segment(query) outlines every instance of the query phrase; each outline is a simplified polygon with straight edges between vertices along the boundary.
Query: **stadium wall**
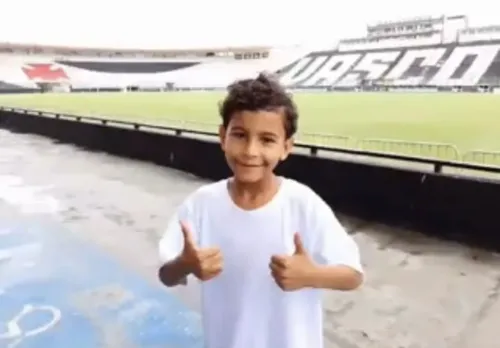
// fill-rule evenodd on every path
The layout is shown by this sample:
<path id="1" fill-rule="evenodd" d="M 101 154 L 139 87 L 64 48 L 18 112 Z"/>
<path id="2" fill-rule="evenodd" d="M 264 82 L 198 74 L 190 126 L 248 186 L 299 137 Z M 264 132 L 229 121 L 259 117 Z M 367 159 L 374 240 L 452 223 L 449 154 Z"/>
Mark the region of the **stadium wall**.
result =
<path id="1" fill-rule="evenodd" d="M 346 160 L 335 160 L 319 157 L 312 151 L 308 154 L 294 154 L 278 169 L 279 173 L 296 179 L 308 185 L 318 192 L 335 210 L 365 219 L 407 228 L 417 229 L 440 238 L 451 239 L 494 250 L 500 250 L 500 221 L 498 217 L 497 205 L 500 194 L 500 182 L 483 179 L 476 179 L 376 165 Z M 120 156 L 147 161 L 185 171 L 204 178 L 215 180 L 228 176 L 229 172 L 217 141 L 208 139 L 209 133 L 195 135 L 191 132 L 172 128 L 148 127 L 120 122 L 111 125 L 112 121 L 54 114 L 50 117 L 7 109 L 0 109 L 0 127 L 16 132 L 32 133 L 50 137 L 59 141 L 78 145 L 91 150 L 103 151 Z"/>

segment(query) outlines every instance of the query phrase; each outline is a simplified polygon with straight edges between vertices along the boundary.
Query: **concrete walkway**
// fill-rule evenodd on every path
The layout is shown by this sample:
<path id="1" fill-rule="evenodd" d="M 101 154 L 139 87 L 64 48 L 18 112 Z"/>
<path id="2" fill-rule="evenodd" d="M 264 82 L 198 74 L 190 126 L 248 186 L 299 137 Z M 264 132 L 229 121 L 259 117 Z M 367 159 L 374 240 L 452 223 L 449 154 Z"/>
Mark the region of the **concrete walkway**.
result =
<path id="1" fill-rule="evenodd" d="M 99 153 L 90 153 L 69 145 L 54 144 L 51 140 L 32 135 L 14 134 L 0 129 L 0 347 L 109 348 L 202 347 L 199 314 L 199 299 L 196 285 L 170 291 L 160 286 L 156 280 L 157 258 L 157 242 L 173 209 L 187 194 L 204 183 L 200 180 L 172 170 L 144 163 L 122 159 Z M 360 245 L 368 278 L 363 289 L 354 293 L 325 293 L 325 337 L 329 348 L 498 348 L 497 334 L 500 317 L 499 287 L 500 281 L 500 258 L 492 254 L 449 243 L 439 242 L 408 231 L 401 231 L 342 216 L 341 220 Z"/>

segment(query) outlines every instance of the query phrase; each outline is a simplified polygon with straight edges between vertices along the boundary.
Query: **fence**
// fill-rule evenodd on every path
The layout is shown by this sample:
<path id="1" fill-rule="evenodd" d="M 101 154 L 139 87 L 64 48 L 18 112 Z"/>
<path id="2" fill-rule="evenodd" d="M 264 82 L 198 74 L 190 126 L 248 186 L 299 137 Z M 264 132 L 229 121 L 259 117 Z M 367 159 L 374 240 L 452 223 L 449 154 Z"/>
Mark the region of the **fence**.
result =
<path id="1" fill-rule="evenodd" d="M 357 142 L 359 149 L 370 152 L 371 151 L 399 154 L 429 158 L 433 158 L 446 159 L 454 161 L 460 161 L 462 156 L 461 156 L 457 147 L 452 144 L 424 142 L 416 142 L 401 140 L 370 138 L 372 139 L 362 139 Z"/>
<path id="2" fill-rule="evenodd" d="M 317 155 L 319 151 L 359 157 L 365 156 L 374 159 L 384 159 L 432 166 L 434 173 L 441 173 L 444 166 L 454 168 L 460 171 L 469 170 L 500 174 L 500 152 L 477 150 L 469 151 L 462 155 L 456 146 L 451 144 L 426 142 L 414 142 L 402 140 L 368 138 L 359 140 L 352 137 L 340 135 L 303 132 L 297 135 L 297 147 L 308 150 L 311 155 Z M 83 116 L 23 109 L 0 107 L 0 111 L 10 111 L 25 114 L 66 119 L 108 125 L 152 131 L 208 137 L 212 138 L 217 135 L 217 124 L 197 122 L 199 121 L 163 119 L 161 123 L 165 125 L 151 124 L 143 124 L 107 118 L 102 118 L 90 116 Z"/>
<path id="3" fill-rule="evenodd" d="M 496 166 L 500 167 L 500 151 L 486 151 L 477 150 L 471 151 L 465 153 L 462 157 L 462 161 L 469 163 L 476 163 L 484 165 Z"/>
<path id="4" fill-rule="evenodd" d="M 296 139 L 298 143 L 307 144 L 311 144 L 323 146 L 327 146 L 347 148 L 352 148 L 352 146 L 355 142 L 354 138 L 349 136 L 337 135 L 333 134 L 321 133 L 301 132 L 297 134 Z"/>
<path id="5" fill-rule="evenodd" d="M 432 159 L 436 159 L 469 163 L 475 163 L 489 166 L 500 167 L 500 151 L 491 151 L 475 150 L 466 152 L 462 155 L 457 146 L 452 144 L 432 142 L 421 142 L 393 139 L 381 139 L 377 138 L 357 139 L 355 137 L 335 134 L 306 132 L 299 132 L 296 137 L 297 143 L 304 145 L 313 145 L 325 147 L 340 148 L 350 149 L 363 151 L 369 153 L 382 153 Z M 165 119 L 160 123 L 173 127 L 177 127 L 191 130 L 207 132 L 216 132 L 218 125 L 213 123 L 205 123 L 197 121 Z"/>

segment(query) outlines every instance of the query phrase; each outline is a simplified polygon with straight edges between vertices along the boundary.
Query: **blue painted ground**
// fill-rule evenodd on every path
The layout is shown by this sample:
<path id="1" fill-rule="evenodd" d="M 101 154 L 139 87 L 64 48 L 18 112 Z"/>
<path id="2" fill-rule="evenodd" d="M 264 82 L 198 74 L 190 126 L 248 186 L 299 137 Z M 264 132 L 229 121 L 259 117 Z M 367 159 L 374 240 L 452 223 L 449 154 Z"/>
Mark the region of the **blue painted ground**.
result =
<path id="1" fill-rule="evenodd" d="M 200 316 L 189 310 L 172 295 L 153 285 L 120 265 L 109 256 L 89 243 L 78 240 L 56 224 L 38 221 L 0 221 L 0 347 L 15 348 L 98 348 L 102 347 L 125 348 L 175 347 L 190 348 L 202 347 Z"/>

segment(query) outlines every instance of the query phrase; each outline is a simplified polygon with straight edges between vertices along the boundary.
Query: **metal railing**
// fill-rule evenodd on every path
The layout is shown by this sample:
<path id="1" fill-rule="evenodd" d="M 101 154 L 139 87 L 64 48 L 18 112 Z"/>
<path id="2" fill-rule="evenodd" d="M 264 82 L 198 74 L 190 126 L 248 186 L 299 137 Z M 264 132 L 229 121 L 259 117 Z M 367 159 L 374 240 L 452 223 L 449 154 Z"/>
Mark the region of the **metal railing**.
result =
<path id="1" fill-rule="evenodd" d="M 296 137 L 297 142 L 303 144 L 311 144 L 325 146 L 338 147 L 347 148 L 351 148 L 355 141 L 354 137 L 333 134 L 323 133 L 299 132 Z"/>
<path id="2" fill-rule="evenodd" d="M 373 159 L 383 159 L 429 165 L 434 173 L 442 173 L 444 167 L 453 168 L 460 170 L 469 170 L 500 174 L 500 152 L 482 151 L 469 151 L 462 156 L 456 146 L 450 144 L 415 142 L 387 139 L 363 139 L 357 141 L 351 137 L 331 134 L 301 133 L 296 148 L 307 149 L 310 156 L 318 156 L 320 152 L 335 153 L 358 157 L 369 157 Z M 84 116 L 17 108 L 0 107 L 1 111 L 13 112 L 50 118 L 71 120 L 139 130 L 190 136 L 205 136 L 215 140 L 218 135 L 214 130 L 215 124 L 192 121 L 176 121 L 176 126 L 149 124 L 88 116 Z M 332 139 L 338 142 L 339 146 L 330 146 Z M 192 125 L 199 125 L 195 128 L 206 128 L 204 129 L 193 129 Z M 329 143 L 324 146 L 325 138 Z M 423 151 L 416 154 L 417 149 Z M 354 144 L 352 149 L 348 144 Z M 311 142 L 305 143 L 306 138 Z"/>
<path id="3" fill-rule="evenodd" d="M 483 164 L 482 165 L 496 166 L 500 167 L 500 151 L 489 151 L 475 150 L 471 151 L 465 153 L 462 157 L 463 162 Z"/>
<path id="4" fill-rule="evenodd" d="M 358 141 L 358 148 L 365 151 L 372 152 L 372 151 L 396 154 L 402 154 L 411 156 L 415 156 L 427 158 L 433 158 L 446 159 L 454 161 L 461 161 L 461 156 L 459 150 L 455 145 L 443 143 L 419 142 L 400 140 L 384 139 L 368 138 L 370 139 L 362 139 Z"/>

